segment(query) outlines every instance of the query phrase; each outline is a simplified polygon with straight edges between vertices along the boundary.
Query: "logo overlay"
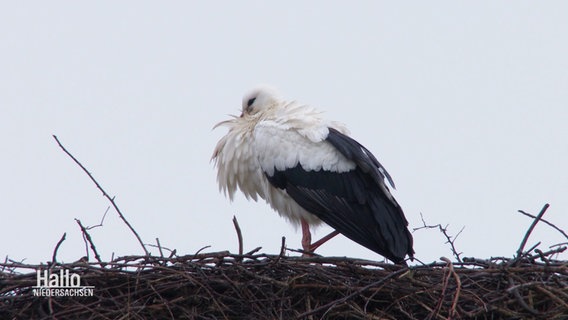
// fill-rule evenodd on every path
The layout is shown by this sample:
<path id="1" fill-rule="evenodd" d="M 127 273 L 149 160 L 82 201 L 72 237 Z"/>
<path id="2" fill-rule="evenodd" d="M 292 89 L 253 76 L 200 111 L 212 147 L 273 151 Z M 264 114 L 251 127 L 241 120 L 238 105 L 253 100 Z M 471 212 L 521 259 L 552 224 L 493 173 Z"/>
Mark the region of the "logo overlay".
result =
<path id="1" fill-rule="evenodd" d="M 60 270 L 59 273 L 52 273 L 48 270 L 37 270 L 37 285 L 32 287 L 33 296 L 42 296 L 47 297 L 52 296 L 56 297 L 71 296 L 94 296 L 94 286 L 81 286 L 81 279 L 79 275 L 72 273 L 68 270 Z"/>

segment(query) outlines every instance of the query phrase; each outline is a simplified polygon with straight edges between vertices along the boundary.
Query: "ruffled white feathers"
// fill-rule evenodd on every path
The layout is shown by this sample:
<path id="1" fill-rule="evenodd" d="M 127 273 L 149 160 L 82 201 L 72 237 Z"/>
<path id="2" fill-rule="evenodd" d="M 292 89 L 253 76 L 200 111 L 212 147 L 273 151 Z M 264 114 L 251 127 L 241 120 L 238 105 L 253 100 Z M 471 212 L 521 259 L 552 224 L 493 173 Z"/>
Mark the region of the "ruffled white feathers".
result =
<path id="1" fill-rule="evenodd" d="M 266 178 L 265 174 L 272 175 L 275 169 L 282 170 L 294 167 L 299 163 L 306 170 L 328 170 L 342 172 L 353 169 L 356 165 L 347 159 L 325 140 L 329 132 L 329 126 L 347 135 L 348 131 L 342 124 L 324 120 L 322 112 L 312 107 L 295 102 L 282 100 L 272 88 L 258 87 L 243 97 L 243 112 L 240 117 L 235 116 L 231 119 L 218 123 L 214 128 L 221 126 L 226 127 L 230 130 L 218 143 L 211 158 L 218 170 L 217 179 L 220 190 L 232 200 L 237 189 L 241 190 L 247 199 L 264 199 L 281 215 L 298 224 L 301 217 L 312 223 L 316 224 L 320 221 L 301 207 L 282 190 L 273 187 Z"/>

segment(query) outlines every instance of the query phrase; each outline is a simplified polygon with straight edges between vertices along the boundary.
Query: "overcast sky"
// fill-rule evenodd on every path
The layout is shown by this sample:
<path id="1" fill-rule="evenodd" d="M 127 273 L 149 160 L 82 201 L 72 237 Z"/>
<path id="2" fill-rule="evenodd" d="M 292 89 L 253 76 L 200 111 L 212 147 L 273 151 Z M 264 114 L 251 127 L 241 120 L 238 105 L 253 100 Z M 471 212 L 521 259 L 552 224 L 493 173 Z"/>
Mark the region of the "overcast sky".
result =
<path id="1" fill-rule="evenodd" d="M 314 1 L 268 2 L 254 1 L 189 2 L 111 1 L 88 2 L 67 1 L 3 3 L 0 7 L 0 201 L 0 256 L 32 263 L 49 261 L 58 239 L 68 233 L 58 255 L 60 261 L 73 262 L 86 254 L 76 218 L 86 225 L 98 225 L 109 204 L 85 174 L 56 146 L 52 133 L 84 164 L 110 194 L 146 243 L 160 243 L 183 254 L 190 254 L 209 244 L 207 251 L 238 250 L 232 219 L 236 215 L 242 227 L 246 251 L 262 245 L 264 253 L 278 253 L 282 235 L 291 248 L 299 248 L 301 234 L 263 203 L 248 202 L 239 194 L 233 204 L 217 191 L 216 174 L 210 159 L 214 146 L 226 129 L 211 130 L 214 124 L 239 112 L 242 95 L 257 83 L 274 85 L 282 95 L 326 110 L 328 118 L 346 123 L 355 138 L 373 152 L 397 182 L 396 196 L 413 228 L 421 226 L 420 212 L 429 224 L 449 224 L 450 235 L 465 227 L 455 244 L 464 255 L 484 258 L 513 255 L 532 220 L 517 213 L 518 208 L 536 214 L 546 202 L 552 204 L 544 218 L 568 231 L 568 22 L 566 1 L 484 1 L 346 2 Z M 111 209 L 103 225 L 90 231 L 101 256 L 144 254 L 134 237 Z M 443 236 L 433 229 L 414 232 L 416 257 L 427 263 L 451 254 Z M 380 256 L 340 236 L 318 249 L 319 254 L 383 260 Z M 527 247 L 541 241 L 541 249 L 568 240 L 542 223 L 529 240 Z M 325 235 L 329 230 L 321 227 L 313 238 Z"/>

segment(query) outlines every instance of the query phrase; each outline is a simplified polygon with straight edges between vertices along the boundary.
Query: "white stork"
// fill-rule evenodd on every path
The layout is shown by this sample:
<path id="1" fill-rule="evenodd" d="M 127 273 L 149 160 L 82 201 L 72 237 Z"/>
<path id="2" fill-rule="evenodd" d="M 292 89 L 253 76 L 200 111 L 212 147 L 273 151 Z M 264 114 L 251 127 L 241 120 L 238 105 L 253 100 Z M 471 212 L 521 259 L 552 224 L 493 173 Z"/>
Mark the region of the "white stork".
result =
<path id="1" fill-rule="evenodd" d="M 243 97 L 241 115 L 219 123 L 213 127 L 226 126 L 230 131 L 219 141 L 214 151 L 212 158 L 218 170 L 217 179 L 220 189 L 232 200 L 238 187 L 247 199 L 263 199 L 282 216 L 296 225 L 301 224 L 303 233 L 302 244 L 304 251 L 311 252 L 324 242 L 339 233 L 399 264 L 405 264 L 405 255 L 413 256 L 412 237 L 407 227 L 408 223 L 401 208 L 390 192 L 384 181 L 385 177 L 394 189 L 394 184 L 388 172 L 368 150 L 348 135 L 348 130 L 339 123 L 325 120 L 321 112 L 309 106 L 280 98 L 272 88 L 260 86 Z M 319 225 L 323 221 L 336 230 L 312 245 L 309 225 Z"/>

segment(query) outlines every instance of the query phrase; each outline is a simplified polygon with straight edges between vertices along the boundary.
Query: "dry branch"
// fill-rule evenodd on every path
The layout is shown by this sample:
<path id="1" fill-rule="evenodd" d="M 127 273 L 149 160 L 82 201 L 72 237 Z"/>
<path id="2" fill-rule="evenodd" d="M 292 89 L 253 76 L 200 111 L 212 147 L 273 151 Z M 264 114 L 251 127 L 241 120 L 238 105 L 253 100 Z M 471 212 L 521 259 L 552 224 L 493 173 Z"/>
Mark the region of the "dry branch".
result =
<path id="1" fill-rule="evenodd" d="M 96 260 L 101 264 L 103 263 L 97 251 L 96 247 L 93 242 L 92 238 L 88 232 L 86 227 L 84 227 L 79 219 L 75 219 L 81 230 L 84 241 L 85 241 L 85 245 L 87 246 L 87 242 L 90 246 L 91 250 L 92 250 Z M 88 252 L 88 248 L 86 248 L 86 255 L 88 261 L 89 254 Z"/>
<path id="2" fill-rule="evenodd" d="M 460 234 L 461 234 L 465 227 L 465 225 L 455 236 L 451 236 L 448 231 L 448 224 L 444 227 L 440 224 L 432 225 L 428 225 L 423 216 L 421 212 L 420 214 L 421 220 L 423 224 L 421 227 L 413 228 L 413 232 L 424 229 L 437 229 L 443 234 L 446 239 L 446 243 L 450 245 L 451 252 L 458 262 L 462 262 L 461 255 L 462 253 L 456 249 L 455 242 Z"/>
<path id="3" fill-rule="evenodd" d="M 56 263 L 56 258 L 58 250 L 61 245 L 66 238 L 66 234 L 65 232 L 57 243 L 54 249 L 52 257 L 52 263 Z"/>
<path id="4" fill-rule="evenodd" d="M 538 223 L 542 218 L 549 206 L 547 202 L 543 207 L 540 212 L 534 219 L 524 236 L 519 247 L 517 251 L 516 258 L 513 262 L 514 263 L 519 260 L 523 257 L 523 251 L 527 241 L 530 235 Z M 531 251 L 533 250 L 529 250 L 529 252 Z"/>
<path id="5" fill-rule="evenodd" d="M 110 197 L 106 191 L 102 187 L 89 171 L 66 149 L 61 143 L 57 137 L 57 136 L 53 135 L 53 137 L 57 143 L 60 148 L 83 170 L 102 193 L 105 198 L 107 198 L 122 220 L 128 227 L 135 236 L 142 247 L 146 255 L 151 254 L 147 250 L 142 240 L 138 234 L 135 230 L 127 220 L 115 202 L 114 197 Z"/>
<path id="6" fill-rule="evenodd" d="M 236 216 L 233 216 L 233 220 L 232 220 L 237 234 L 238 244 L 238 252 L 241 256 L 243 253 L 243 239 L 241 229 L 238 223 Z"/>

